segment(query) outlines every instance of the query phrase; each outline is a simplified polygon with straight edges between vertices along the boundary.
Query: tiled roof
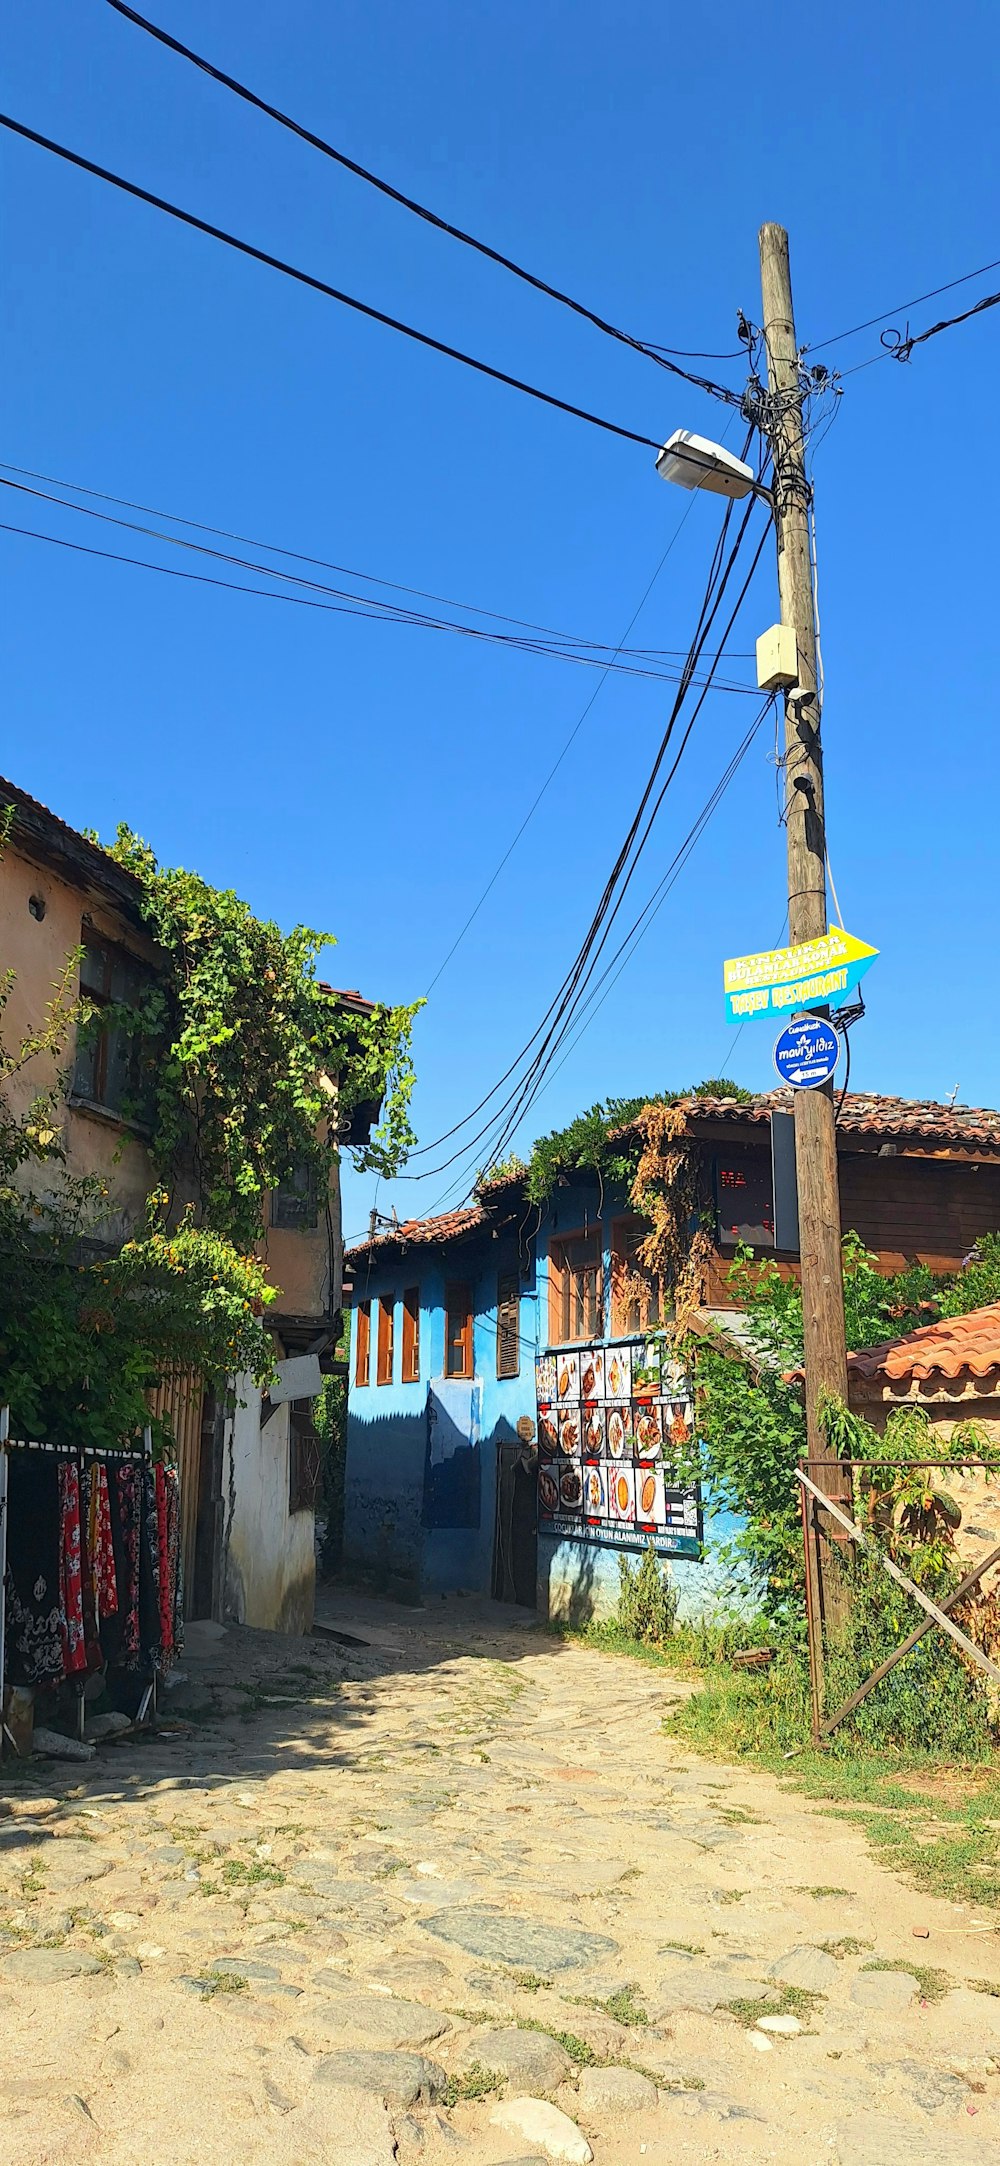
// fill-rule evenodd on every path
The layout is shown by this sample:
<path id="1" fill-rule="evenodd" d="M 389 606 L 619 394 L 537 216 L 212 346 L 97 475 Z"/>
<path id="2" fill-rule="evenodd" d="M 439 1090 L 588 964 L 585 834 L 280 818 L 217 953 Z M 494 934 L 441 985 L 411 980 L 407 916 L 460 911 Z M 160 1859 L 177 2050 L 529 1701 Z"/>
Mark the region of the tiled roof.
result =
<path id="1" fill-rule="evenodd" d="M 44 844 L 88 873 L 96 883 L 137 904 L 142 892 L 138 878 L 127 867 L 120 865 L 100 845 L 93 842 L 12 781 L 0 776 L 0 807 L 13 806 L 15 814 L 14 841 L 18 839 L 19 827 L 23 838 Z M 338 989 L 320 980 L 320 989 L 352 1012 L 369 1015 L 375 1006 L 355 989 Z"/>
<path id="2" fill-rule="evenodd" d="M 872 1094 L 848 1093 L 839 1112 L 838 1123 L 841 1132 L 898 1139 L 945 1148 L 952 1146 L 1000 1152 L 1000 1114 L 998 1110 Z M 768 1121 L 772 1110 L 791 1110 L 794 1094 L 790 1088 L 780 1088 L 745 1101 L 734 1098 L 691 1097 L 678 1101 L 690 1123 L 713 1122 L 762 1125 Z M 635 1121 L 619 1132 L 624 1135 L 635 1129 Z"/>
<path id="3" fill-rule="evenodd" d="M 980 1378 L 1000 1366 L 1000 1301 L 959 1316 L 942 1319 L 892 1341 L 851 1353 L 848 1358 L 849 1373 L 862 1380 L 882 1378 L 893 1383 L 933 1380 L 938 1377 L 953 1379 L 964 1373 Z"/>
<path id="4" fill-rule="evenodd" d="M 427 1245 L 448 1241 L 491 1224 L 491 1215 L 478 1204 L 420 1220 L 413 1219 L 380 1231 L 371 1240 L 367 1236 L 351 1245 L 344 1253 L 348 1256 L 357 1256 L 374 1249 L 396 1246 Z"/>
<path id="5" fill-rule="evenodd" d="M 981 1379 L 1000 1367 L 1000 1301 L 956 1317 L 945 1318 L 897 1338 L 847 1354 L 848 1376 L 866 1382 L 883 1380 L 895 1384 L 955 1379 L 966 1374 Z M 804 1372 L 801 1367 L 789 1373 L 786 1381 L 803 1382 Z"/>

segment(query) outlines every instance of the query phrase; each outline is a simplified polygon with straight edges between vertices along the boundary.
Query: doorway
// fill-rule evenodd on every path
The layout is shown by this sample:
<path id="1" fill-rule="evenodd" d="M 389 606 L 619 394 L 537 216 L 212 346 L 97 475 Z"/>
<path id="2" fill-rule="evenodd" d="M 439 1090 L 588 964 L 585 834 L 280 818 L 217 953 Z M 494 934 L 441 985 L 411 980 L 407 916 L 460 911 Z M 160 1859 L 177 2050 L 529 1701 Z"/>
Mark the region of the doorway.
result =
<path id="1" fill-rule="evenodd" d="M 536 1456 L 534 1448 L 515 1438 L 497 1443 L 496 1517 L 492 1592 L 495 1599 L 533 1609 L 536 1605 L 537 1551 L 536 1488 Z"/>

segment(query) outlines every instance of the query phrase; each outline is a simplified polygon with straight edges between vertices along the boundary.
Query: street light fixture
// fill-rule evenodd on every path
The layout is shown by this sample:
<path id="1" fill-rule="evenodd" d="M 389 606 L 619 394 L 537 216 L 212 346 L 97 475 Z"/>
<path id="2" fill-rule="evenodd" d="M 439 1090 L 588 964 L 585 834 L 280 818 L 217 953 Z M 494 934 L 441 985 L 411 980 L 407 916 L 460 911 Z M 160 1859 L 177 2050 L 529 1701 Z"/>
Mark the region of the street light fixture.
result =
<path id="1" fill-rule="evenodd" d="M 689 489 L 703 489 L 734 499 L 744 498 L 758 487 L 752 468 L 722 446 L 686 430 L 676 429 L 657 456 L 656 467 L 662 478 Z"/>
<path id="2" fill-rule="evenodd" d="M 753 494 L 764 499 L 773 508 L 773 492 L 757 480 L 751 467 L 722 446 L 688 431 L 676 430 L 659 453 L 655 464 L 660 477 L 691 490 L 703 489 L 735 500 Z"/>

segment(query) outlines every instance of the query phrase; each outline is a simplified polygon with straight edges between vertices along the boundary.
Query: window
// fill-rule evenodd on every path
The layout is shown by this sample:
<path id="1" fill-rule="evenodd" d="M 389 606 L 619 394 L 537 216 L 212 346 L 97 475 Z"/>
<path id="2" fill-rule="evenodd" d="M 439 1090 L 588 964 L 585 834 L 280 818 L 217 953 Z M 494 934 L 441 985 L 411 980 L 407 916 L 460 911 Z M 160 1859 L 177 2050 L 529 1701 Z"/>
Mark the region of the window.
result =
<path id="1" fill-rule="evenodd" d="M 419 1288 L 410 1288 L 404 1292 L 402 1300 L 402 1379 L 403 1383 L 419 1381 L 420 1373 L 420 1321 Z"/>
<path id="2" fill-rule="evenodd" d="M 304 1511 L 315 1512 L 318 1497 L 322 1452 L 322 1446 L 313 1421 L 313 1403 L 310 1399 L 291 1402 L 289 1413 L 289 1514 Z"/>
<path id="3" fill-rule="evenodd" d="M 498 1276 L 496 1370 L 498 1379 L 518 1377 L 519 1372 L 519 1280 L 516 1272 Z"/>
<path id="4" fill-rule="evenodd" d="M 774 1248 L 774 1219 L 771 1166 L 766 1154 L 734 1151 L 715 1163 L 719 1242 L 726 1247 L 745 1241 L 755 1248 Z"/>
<path id="5" fill-rule="evenodd" d="M 304 1160 L 296 1164 L 270 1195 L 270 1221 L 272 1228 L 286 1230 L 314 1230 L 318 1221 L 317 1169 L 313 1162 Z"/>
<path id="6" fill-rule="evenodd" d="M 661 1321 L 658 1279 L 640 1260 L 638 1252 L 650 1229 L 642 1219 L 623 1219 L 615 1222 L 613 1229 L 612 1298 L 613 1330 L 615 1335 L 638 1333 L 654 1327 Z"/>
<path id="7" fill-rule="evenodd" d="M 393 1378 L 394 1324 L 394 1299 L 390 1296 L 383 1296 L 379 1299 L 376 1380 L 378 1386 L 391 1385 Z"/>
<path id="8" fill-rule="evenodd" d="M 550 1261 L 550 1336 L 555 1343 L 592 1339 L 603 1335 L 603 1295 L 601 1233 L 597 1228 L 592 1233 L 576 1235 L 553 1243 Z"/>
<path id="9" fill-rule="evenodd" d="M 472 1378 L 473 1372 L 472 1298 L 470 1286 L 466 1283 L 453 1282 L 446 1286 L 445 1377 Z"/>
<path id="10" fill-rule="evenodd" d="M 80 972 L 80 993 L 95 1012 L 89 1023 L 79 1029 L 71 1096 L 121 1116 L 148 1123 L 152 1115 L 155 1067 L 148 1041 L 121 1014 L 121 1008 L 135 1007 L 154 980 L 153 972 L 125 951 L 85 930 Z M 113 1018 L 102 1024 L 100 1011 L 114 1010 Z"/>
<path id="11" fill-rule="evenodd" d="M 371 1302 L 366 1301 L 358 1305 L 357 1314 L 355 1352 L 355 1375 L 354 1380 L 356 1388 L 366 1387 L 369 1383 L 370 1371 Z"/>

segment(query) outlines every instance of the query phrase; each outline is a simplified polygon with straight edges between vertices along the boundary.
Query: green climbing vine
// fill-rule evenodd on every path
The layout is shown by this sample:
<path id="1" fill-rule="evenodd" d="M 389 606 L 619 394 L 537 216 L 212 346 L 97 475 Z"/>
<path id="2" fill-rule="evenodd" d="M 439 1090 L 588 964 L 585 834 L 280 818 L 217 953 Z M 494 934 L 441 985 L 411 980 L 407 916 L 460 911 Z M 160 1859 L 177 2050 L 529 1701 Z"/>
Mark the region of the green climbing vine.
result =
<path id="1" fill-rule="evenodd" d="M 724 1096 L 749 1100 L 752 1094 L 725 1078 L 714 1078 L 685 1090 L 665 1091 L 640 1097 L 607 1099 L 592 1106 L 563 1128 L 536 1140 L 527 1163 L 515 1158 L 491 1169 L 484 1177 L 484 1184 L 514 1172 L 524 1172 L 527 1198 L 536 1205 L 545 1202 L 560 1180 L 580 1171 L 596 1171 L 603 1182 L 633 1182 L 645 1146 L 640 1132 L 625 1134 L 649 1106 L 669 1106 L 691 1095 Z"/>
<path id="2" fill-rule="evenodd" d="M 329 1166 L 357 1108 L 382 1105 L 381 1121 L 356 1161 L 389 1175 L 399 1169 L 413 1140 L 408 1109 L 415 1079 L 410 1052 L 411 1025 L 420 1002 L 398 1007 L 377 1006 L 370 1015 L 349 1014 L 320 982 L 316 962 L 333 937 L 299 925 L 286 935 L 274 922 L 257 918 L 235 891 L 215 889 L 194 872 L 160 867 L 150 846 L 124 825 L 108 853 L 138 879 L 143 917 L 167 967 L 130 1015 L 131 1025 L 158 1050 L 151 1077 L 154 1100 L 152 1154 L 161 1179 L 171 1190 L 190 1176 L 204 1224 L 248 1249 L 260 1232 L 263 1196 L 304 1163 L 313 1166 L 321 1194 Z"/>

